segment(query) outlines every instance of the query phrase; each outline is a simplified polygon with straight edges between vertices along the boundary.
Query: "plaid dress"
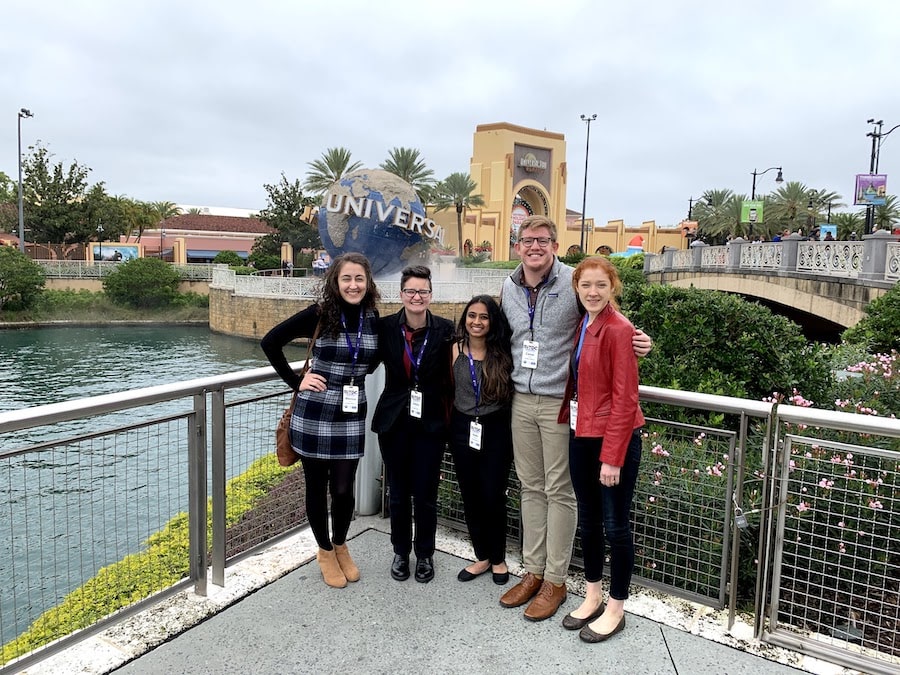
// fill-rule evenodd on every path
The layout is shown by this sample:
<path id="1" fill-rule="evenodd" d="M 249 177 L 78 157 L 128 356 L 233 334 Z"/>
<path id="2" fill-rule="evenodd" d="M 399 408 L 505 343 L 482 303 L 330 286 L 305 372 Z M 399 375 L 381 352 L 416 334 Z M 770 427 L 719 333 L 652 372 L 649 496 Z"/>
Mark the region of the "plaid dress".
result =
<path id="1" fill-rule="evenodd" d="M 377 359 L 377 332 L 375 311 L 368 311 L 364 317 L 356 368 L 351 367 L 352 359 L 347 337 L 355 348 L 358 334 L 356 330 L 339 332 L 337 336 L 319 335 L 313 348 L 311 372 L 322 375 L 327 380 L 327 391 L 299 391 L 291 420 L 291 444 L 302 457 L 322 459 L 357 459 L 363 457 L 367 406 L 365 392 L 365 376 L 375 366 Z M 343 386 L 352 382 L 359 387 L 359 409 L 357 413 L 343 413 L 342 408 Z"/>

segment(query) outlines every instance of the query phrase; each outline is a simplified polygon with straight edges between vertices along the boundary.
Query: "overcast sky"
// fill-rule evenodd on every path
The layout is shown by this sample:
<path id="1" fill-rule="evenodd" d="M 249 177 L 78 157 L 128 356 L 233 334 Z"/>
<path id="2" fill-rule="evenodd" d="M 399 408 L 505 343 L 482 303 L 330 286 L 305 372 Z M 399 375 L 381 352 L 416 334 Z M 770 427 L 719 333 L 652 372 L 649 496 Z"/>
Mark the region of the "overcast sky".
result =
<path id="1" fill-rule="evenodd" d="M 686 216 L 689 198 L 716 187 L 750 194 L 753 171 L 783 165 L 785 179 L 837 192 L 851 205 L 855 173 L 868 173 L 871 147 L 867 118 L 884 119 L 884 132 L 900 122 L 900 6 L 896 0 L 757 0 L 750 2 L 646 0 L 642 2 L 462 0 L 416 2 L 117 0 L 6 0 L 0 13 L 0 171 L 16 177 L 16 110 L 26 106 L 36 115 L 22 123 L 23 148 L 40 138 L 66 166 L 74 160 L 91 168 L 90 183 L 104 181 L 108 192 L 142 200 L 254 209 L 265 207 L 264 183 L 304 177 L 308 164 L 331 146 L 344 146 L 367 167 L 376 167 L 396 145 L 418 148 L 437 177 L 468 170 L 475 126 L 484 123 L 504 122 L 561 133 L 567 138 L 568 208 L 582 210 L 586 128 L 579 115 L 597 113 L 590 135 L 587 213 L 599 222 L 622 218 L 631 226 L 648 219 L 671 225 Z M 900 180 L 900 130 L 883 141 L 879 172 L 888 174 L 888 192 L 896 195 Z M 758 194 L 776 189 L 774 170 L 756 180 Z"/>

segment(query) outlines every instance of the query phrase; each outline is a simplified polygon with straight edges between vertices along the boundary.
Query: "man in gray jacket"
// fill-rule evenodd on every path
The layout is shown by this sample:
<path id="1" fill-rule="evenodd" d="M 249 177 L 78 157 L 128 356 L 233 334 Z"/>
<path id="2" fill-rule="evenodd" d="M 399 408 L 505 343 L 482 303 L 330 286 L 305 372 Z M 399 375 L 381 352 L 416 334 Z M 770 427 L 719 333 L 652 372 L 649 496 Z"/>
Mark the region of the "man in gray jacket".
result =
<path id="1" fill-rule="evenodd" d="M 566 580 L 577 523 L 576 501 L 570 475 L 568 458 L 569 426 L 557 421 L 564 396 L 570 357 L 580 314 L 572 281 L 573 269 L 557 260 L 557 226 L 545 216 L 530 216 L 521 223 L 516 249 L 522 262 L 504 282 L 502 293 L 502 309 L 512 328 L 513 378 L 515 390 L 512 406 L 512 425 L 515 467 L 521 486 L 521 509 L 523 525 L 523 560 L 526 573 L 522 580 L 503 595 L 499 602 L 506 607 L 517 607 L 529 603 L 524 613 L 526 620 L 539 621 L 552 617 L 566 598 Z M 641 330 L 634 337 L 635 354 L 642 356 L 650 352 L 651 340 Z"/>

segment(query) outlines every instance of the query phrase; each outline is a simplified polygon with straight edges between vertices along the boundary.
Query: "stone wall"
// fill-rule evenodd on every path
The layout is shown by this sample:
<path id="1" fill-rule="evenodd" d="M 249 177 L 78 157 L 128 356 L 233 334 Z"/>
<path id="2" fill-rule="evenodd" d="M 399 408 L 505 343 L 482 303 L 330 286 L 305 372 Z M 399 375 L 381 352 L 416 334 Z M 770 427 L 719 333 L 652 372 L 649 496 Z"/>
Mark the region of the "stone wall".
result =
<path id="1" fill-rule="evenodd" d="M 211 288 L 209 292 L 209 328 L 214 332 L 257 340 L 261 339 L 271 328 L 307 306 L 310 301 L 299 301 L 295 298 L 252 296 L 241 296 L 233 294 L 230 290 Z M 444 317 L 457 323 L 466 303 L 445 303 L 431 302 L 430 309 L 436 315 Z M 384 316 L 397 312 L 403 306 L 399 303 L 380 303 L 377 310 Z"/>

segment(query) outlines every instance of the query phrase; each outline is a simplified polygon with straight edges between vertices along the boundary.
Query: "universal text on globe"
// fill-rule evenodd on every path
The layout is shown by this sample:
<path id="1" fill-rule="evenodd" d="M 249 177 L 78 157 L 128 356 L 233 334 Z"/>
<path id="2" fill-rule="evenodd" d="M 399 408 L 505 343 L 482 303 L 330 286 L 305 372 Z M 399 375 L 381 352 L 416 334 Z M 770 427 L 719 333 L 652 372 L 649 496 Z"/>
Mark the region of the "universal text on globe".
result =
<path id="1" fill-rule="evenodd" d="M 380 222 L 416 233 L 428 239 L 434 240 L 442 244 L 444 240 L 444 230 L 431 219 L 407 209 L 391 204 L 384 204 L 379 201 L 363 197 L 354 198 L 348 195 L 331 193 L 327 195 L 326 210 L 331 213 L 338 213 L 349 216 L 355 216 L 369 219 L 373 217 L 372 211 L 374 207 L 376 219 Z"/>

